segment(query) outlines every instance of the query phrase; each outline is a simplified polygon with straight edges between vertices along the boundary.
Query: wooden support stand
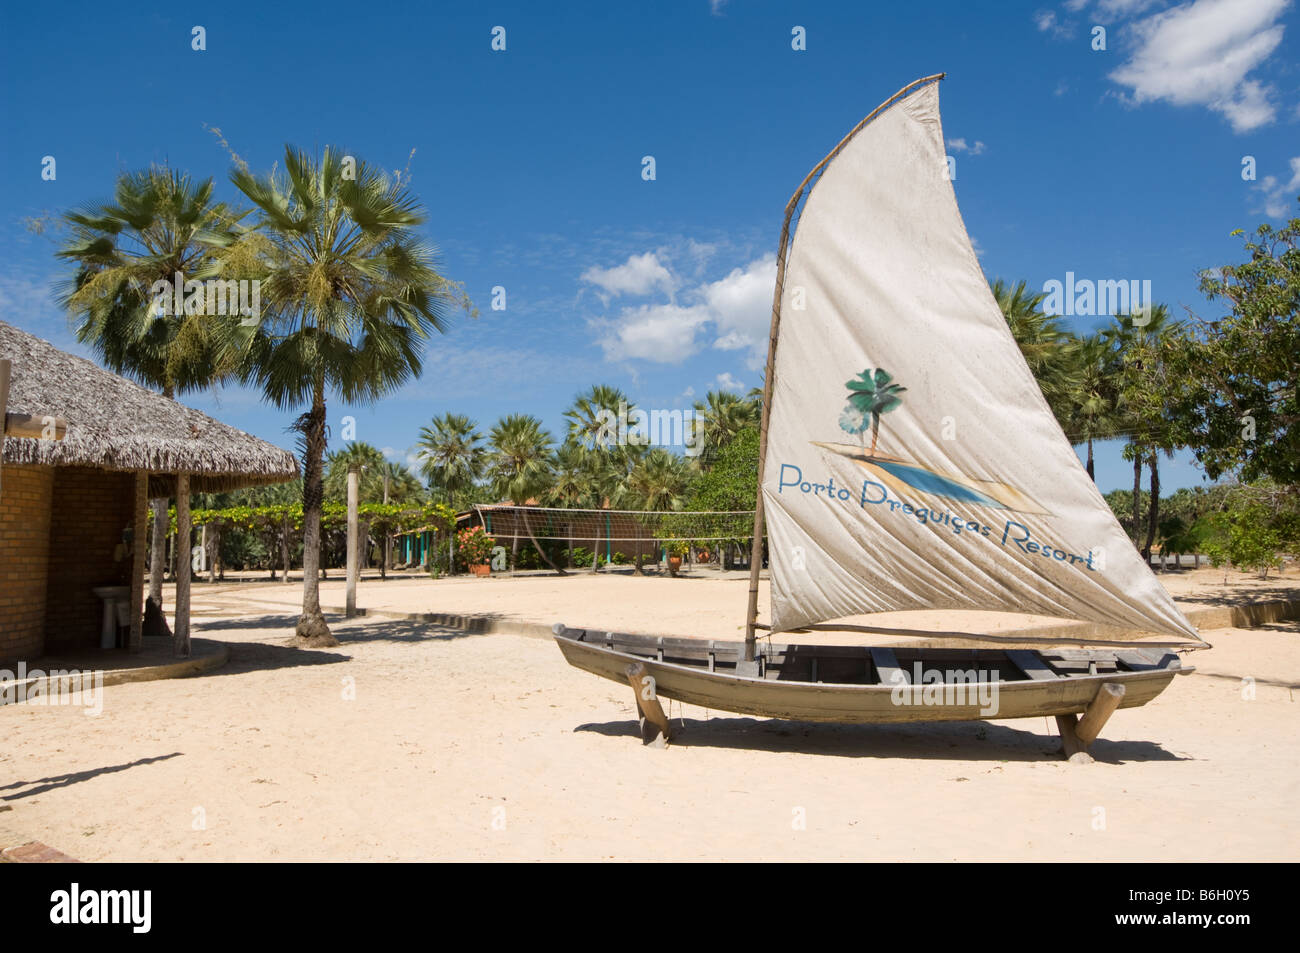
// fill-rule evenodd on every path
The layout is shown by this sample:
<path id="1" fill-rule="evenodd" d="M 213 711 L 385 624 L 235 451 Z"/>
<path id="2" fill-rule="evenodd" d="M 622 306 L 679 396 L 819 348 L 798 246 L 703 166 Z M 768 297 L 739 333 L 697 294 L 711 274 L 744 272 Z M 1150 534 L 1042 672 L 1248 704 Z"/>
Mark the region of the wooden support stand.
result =
<path id="1" fill-rule="evenodd" d="M 1088 706 L 1082 718 L 1072 714 L 1056 716 L 1064 753 L 1071 763 L 1090 763 L 1094 760 L 1087 752 L 1087 748 L 1097 737 L 1109 718 L 1119 706 L 1127 692 L 1123 684 L 1107 683 L 1102 685 L 1094 699 Z"/>
<path id="2" fill-rule="evenodd" d="M 657 747 L 666 747 L 671 737 L 671 729 L 670 724 L 655 693 L 653 678 L 647 674 L 646 666 L 641 663 L 634 663 L 627 666 L 625 673 L 633 690 L 639 715 L 643 742 L 652 744 Z"/>

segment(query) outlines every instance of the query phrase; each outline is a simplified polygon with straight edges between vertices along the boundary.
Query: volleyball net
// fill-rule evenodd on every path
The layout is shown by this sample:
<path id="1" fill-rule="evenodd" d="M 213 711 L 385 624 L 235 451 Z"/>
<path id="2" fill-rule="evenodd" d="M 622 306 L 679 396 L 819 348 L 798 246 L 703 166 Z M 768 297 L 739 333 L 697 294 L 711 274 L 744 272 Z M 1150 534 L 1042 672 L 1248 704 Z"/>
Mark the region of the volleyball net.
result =
<path id="1" fill-rule="evenodd" d="M 473 509 L 485 531 L 499 541 L 536 538 L 587 546 L 591 544 L 682 541 L 687 543 L 738 542 L 752 539 L 755 511 L 651 511 L 563 508 L 498 504 L 476 504 Z"/>

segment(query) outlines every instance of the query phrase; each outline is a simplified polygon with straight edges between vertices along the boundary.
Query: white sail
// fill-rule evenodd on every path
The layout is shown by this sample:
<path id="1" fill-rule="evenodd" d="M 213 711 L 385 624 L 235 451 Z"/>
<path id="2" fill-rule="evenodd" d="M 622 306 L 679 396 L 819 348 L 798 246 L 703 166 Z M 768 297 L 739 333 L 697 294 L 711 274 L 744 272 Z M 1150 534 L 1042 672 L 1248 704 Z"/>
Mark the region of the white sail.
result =
<path id="1" fill-rule="evenodd" d="M 773 632 L 869 612 L 936 608 L 1002 610 L 1096 621 L 1130 629 L 1198 637 L 1132 545 L 1065 438 L 1007 327 L 964 229 L 947 169 L 935 81 L 898 100 L 858 131 L 827 166 L 806 200 L 785 269 L 763 485 L 771 571 Z"/>

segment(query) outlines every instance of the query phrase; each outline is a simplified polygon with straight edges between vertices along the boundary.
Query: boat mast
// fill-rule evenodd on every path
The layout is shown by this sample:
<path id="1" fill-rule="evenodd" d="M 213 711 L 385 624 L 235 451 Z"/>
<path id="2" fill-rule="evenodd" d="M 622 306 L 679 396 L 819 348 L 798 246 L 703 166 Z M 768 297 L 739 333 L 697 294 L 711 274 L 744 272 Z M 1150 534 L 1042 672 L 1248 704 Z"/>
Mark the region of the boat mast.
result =
<path id="1" fill-rule="evenodd" d="M 944 78 L 945 74 L 941 73 L 918 79 L 891 96 L 857 124 L 808 174 L 787 203 L 777 252 L 777 269 L 762 400 L 755 518 L 751 549 L 750 578 L 743 661 L 751 663 L 755 658 L 755 631 L 757 622 L 759 579 L 763 551 L 764 517 L 763 487 L 775 373 L 775 355 L 779 333 L 784 280 L 791 225 L 794 215 L 812 182 L 844 147 L 864 126 L 897 101 L 919 87 Z"/>

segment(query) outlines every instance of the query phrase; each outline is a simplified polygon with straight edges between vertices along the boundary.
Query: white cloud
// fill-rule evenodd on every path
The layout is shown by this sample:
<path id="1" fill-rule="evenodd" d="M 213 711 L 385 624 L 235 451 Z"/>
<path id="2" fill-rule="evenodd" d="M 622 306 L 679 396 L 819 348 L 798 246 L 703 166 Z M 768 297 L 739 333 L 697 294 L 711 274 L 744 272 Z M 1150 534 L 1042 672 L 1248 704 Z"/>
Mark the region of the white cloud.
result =
<path id="1" fill-rule="evenodd" d="M 1263 212 L 1271 218 L 1280 219 L 1287 218 L 1293 211 L 1295 202 L 1300 193 L 1300 156 L 1290 158 L 1289 163 L 1292 174 L 1290 180 L 1284 183 L 1274 176 L 1266 176 L 1252 187 L 1261 193 L 1264 201 Z"/>
<path id="2" fill-rule="evenodd" d="M 982 154 L 985 150 L 985 144 L 981 141 L 976 140 L 973 144 L 969 144 L 965 138 L 951 138 L 947 140 L 947 146 L 952 152 L 959 153 L 968 153 L 972 155 L 977 155 Z"/>
<path id="3" fill-rule="evenodd" d="M 727 0 L 709 0 L 710 4 L 710 11 L 713 16 L 721 16 L 723 8 L 727 2 Z"/>
<path id="4" fill-rule="evenodd" d="M 714 322 L 717 334 L 714 346 L 721 349 L 749 349 L 747 364 L 751 367 L 761 367 L 766 357 L 772 309 L 772 301 L 776 272 L 775 256 L 766 256 L 752 262 L 743 269 L 737 268 L 724 278 L 700 289 Z"/>
<path id="5" fill-rule="evenodd" d="M 715 381 L 716 388 L 725 391 L 740 392 L 745 390 L 744 383 L 727 372 L 722 372 L 716 376 Z"/>
<path id="6" fill-rule="evenodd" d="M 677 363 L 698 352 L 708 340 L 702 333 L 706 327 L 712 330 L 712 347 L 724 350 L 748 349 L 747 362 L 753 367 L 761 367 L 765 359 L 775 276 L 775 257 L 764 256 L 714 282 L 707 282 L 686 290 L 681 297 L 688 303 L 669 302 L 625 307 L 617 317 L 592 323 L 602 330 L 598 340 L 608 360 L 636 358 L 664 363 Z"/>
<path id="7" fill-rule="evenodd" d="M 702 305 L 684 306 L 673 304 L 659 304 L 625 308 L 619 317 L 607 325 L 607 332 L 598 340 L 608 360 L 620 360 L 636 358 L 663 363 L 679 363 L 699 350 L 697 332 L 711 317 Z"/>
<path id="8" fill-rule="evenodd" d="M 1176 105 L 1201 105 L 1225 115 L 1235 132 L 1245 132 L 1271 122 L 1276 117 L 1272 87 L 1246 76 L 1265 62 L 1280 45 L 1285 27 L 1276 22 L 1291 0 L 1196 0 L 1132 23 L 1129 28 L 1138 43 L 1129 60 L 1110 74 L 1110 78 L 1133 92 L 1126 100 L 1134 104 L 1164 100 Z M 1140 2 L 1113 2 L 1102 5 L 1131 13 L 1146 7 Z"/>
<path id="9" fill-rule="evenodd" d="M 594 267 L 588 268 L 580 277 L 582 281 L 597 285 L 610 295 L 628 294 L 634 296 L 646 295 L 659 289 L 670 293 L 675 290 L 677 283 L 672 274 L 654 251 L 641 255 L 631 255 L 624 264 L 605 269 Z"/>
<path id="10" fill-rule="evenodd" d="M 1040 32 L 1047 32 L 1057 38 L 1068 38 L 1074 35 L 1074 23 L 1070 21 L 1065 21 L 1058 19 L 1056 12 L 1051 10 L 1041 10 L 1035 12 L 1033 18 L 1035 25 Z"/>

